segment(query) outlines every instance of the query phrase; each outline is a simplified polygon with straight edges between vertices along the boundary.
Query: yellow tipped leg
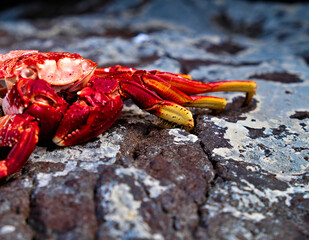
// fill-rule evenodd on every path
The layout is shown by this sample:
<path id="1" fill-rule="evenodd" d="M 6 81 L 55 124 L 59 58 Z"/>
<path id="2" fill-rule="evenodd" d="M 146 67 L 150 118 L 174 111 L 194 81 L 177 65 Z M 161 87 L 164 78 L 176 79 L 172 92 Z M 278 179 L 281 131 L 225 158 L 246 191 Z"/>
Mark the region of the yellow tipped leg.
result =
<path id="1" fill-rule="evenodd" d="M 159 117 L 175 124 L 184 126 L 187 129 L 192 129 L 194 126 L 194 122 L 192 114 L 189 110 L 182 106 L 176 103 L 169 101 L 164 100 L 154 93 L 148 89 L 135 82 L 131 81 L 124 80 L 120 82 L 121 90 L 127 94 L 132 97 L 136 104 L 143 109 Z"/>
<path id="2" fill-rule="evenodd" d="M 154 114 L 159 117 L 175 124 L 183 126 L 187 129 L 189 130 L 193 129 L 194 125 L 194 122 L 193 117 L 191 111 L 190 111 L 184 107 L 175 103 L 167 101 L 162 101 L 162 102 L 155 104 L 149 108 L 145 109 L 147 111 Z"/>
<path id="3" fill-rule="evenodd" d="M 209 83 L 207 84 L 209 88 L 206 92 L 215 92 L 219 91 L 234 92 L 244 92 L 246 93 L 246 97 L 245 102 L 244 104 L 248 104 L 253 97 L 255 93 L 257 88 L 257 84 L 253 81 L 220 81 L 222 82 L 217 82 Z"/>
<path id="4" fill-rule="evenodd" d="M 191 79 L 190 75 L 182 74 L 175 74 L 162 72 L 153 72 L 156 76 L 160 78 L 169 83 L 183 93 L 191 95 L 201 94 L 211 92 L 217 92 L 221 91 L 232 92 L 246 92 L 246 97 L 245 104 L 248 104 L 253 97 L 255 93 L 257 88 L 257 84 L 253 81 L 222 81 L 218 82 L 206 83 L 201 82 L 192 80 Z"/>
<path id="5" fill-rule="evenodd" d="M 222 110 L 225 108 L 226 104 L 226 100 L 227 99 L 223 98 L 208 96 L 190 96 L 192 100 L 193 101 L 183 104 L 184 105 L 190 107 L 208 108 L 211 109 L 218 110 Z"/>
<path id="6" fill-rule="evenodd" d="M 176 88 L 170 83 L 154 75 L 148 74 L 150 75 L 143 76 L 143 80 L 146 86 L 150 89 L 156 92 L 165 99 L 179 104 L 183 106 L 194 107 L 204 108 L 208 108 L 216 110 L 223 110 L 226 104 L 226 100 L 223 98 L 214 97 L 210 96 L 189 96 Z"/>

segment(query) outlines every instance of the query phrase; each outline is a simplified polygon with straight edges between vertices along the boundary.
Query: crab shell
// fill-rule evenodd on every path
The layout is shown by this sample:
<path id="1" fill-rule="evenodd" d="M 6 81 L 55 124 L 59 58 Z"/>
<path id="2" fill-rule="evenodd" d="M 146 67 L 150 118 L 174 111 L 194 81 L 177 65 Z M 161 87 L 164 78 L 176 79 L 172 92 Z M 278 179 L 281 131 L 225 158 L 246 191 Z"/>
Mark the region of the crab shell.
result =
<path id="1" fill-rule="evenodd" d="M 1 81 L 6 83 L 2 86 L 10 90 L 20 78 L 34 79 L 41 79 L 49 83 L 56 92 L 65 91 L 69 93 L 75 93 L 85 86 L 96 69 L 97 64 L 88 59 L 84 59 L 79 54 L 61 53 L 40 53 L 36 50 L 15 50 L 17 51 L 12 51 L 6 54 L 0 55 L 0 84 L 1 86 Z"/>

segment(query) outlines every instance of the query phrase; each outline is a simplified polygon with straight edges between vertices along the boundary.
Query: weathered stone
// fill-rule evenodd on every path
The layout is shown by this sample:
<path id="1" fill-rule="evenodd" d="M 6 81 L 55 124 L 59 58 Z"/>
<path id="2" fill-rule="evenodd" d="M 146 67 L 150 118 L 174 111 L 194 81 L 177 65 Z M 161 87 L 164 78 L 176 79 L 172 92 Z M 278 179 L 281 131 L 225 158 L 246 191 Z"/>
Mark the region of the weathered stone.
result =
<path id="1" fill-rule="evenodd" d="M 149 175 L 144 171 L 131 166 L 126 168 L 120 167 L 105 167 L 98 182 L 96 198 L 98 205 L 98 217 L 100 225 L 98 233 L 99 239 L 131 238 L 138 239 L 149 239 L 174 238 L 178 235 L 175 230 L 180 232 L 182 236 L 190 237 L 195 227 L 198 223 L 198 217 L 196 214 L 197 208 L 195 204 L 187 198 L 184 192 L 175 188 L 174 184 L 160 185 L 159 181 Z"/>
<path id="2" fill-rule="evenodd" d="M 257 93 L 248 106 L 243 106 L 244 93 L 216 93 L 212 95 L 227 98 L 228 102 L 226 109 L 219 113 L 204 109 L 191 109 L 194 115 L 195 129 L 190 133 L 166 123 L 138 108 L 130 100 L 125 103 L 123 112 L 116 122 L 107 132 L 84 144 L 62 148 L 53 145 L 37 147 L 21 172 L 0 181 L 0 239 L 305 239 L 309 238 L 309 188 L 308 184 L 309 138 L 308 108 L 309 104 L 308 38 L 308 4 L 302 3 L 287 5 L 274 1 L 207 1 L 201 0 L 97 1 L 82 0 L 63 4 L 63 8 L 51 3 L 24 3 L 0 12 L 0 37 L 1 53 L 16 49 L 38 49 L 42 51 L 61 51 L 76 52 L 97 62 L 101 67 L 119 64 L 151 70 L 188 73 L 196 80 L 207 82 L 231 80 L 255 80 L 258 85 Z M 4 159 L 10 149 L 1 147 L 0 158 Z"/>
<path id="3" fill-rule="evenodd" d="M 44 187 L 37 185 L 34 186 L 34 190 L 31 196 L 31 209 L 29 219 L 29 224 L 37 234 L 37 239 L 93 239 L 95 236 L 96 225 L 97 225 L 95 209 L 94 194 L 95 175 L 84 172 L 71 172 L 66 176 L 53 179 Z"/>
<path id="4" fill-rule="evenodd" d="M 307 208 L 309 201 L 302 197 L 306 189 L 302 186 L 296 185 L 292 186 L 275 178 L 275 176 L 268 173 L 264 172 L 257 166 L 231 161 L 219 161 L 216 166 L 218 177 L 216 186 L 210 190 L 208 199 L 206 203 L 201 209 L 204 228 L 207 229 L 208 236 L 212 239 L 228 239 L 233 236 L 240 238 L 255 239 L 266 238 L 303 239 L 308 235 L 308 229 L 307 224 L 308 212 Z M 235 225 L 235 229 L 230 228 Z"/>
<path id="5" fill-rule="evenodd" d="M 0 238 L 4 240 L 8 239 L 23 239 L 28 240 L 33 239 L 34 234 L 31 228 L 28 224 L 27 221 L 31 207 L 30 206 L 30 193 L 32 185 L 32 180 L 29 178 L 25 178 L 23 179 L 18 179 L 14 181 L 6 182 L 8 183 L 2 182 L 0 189 Z"/>

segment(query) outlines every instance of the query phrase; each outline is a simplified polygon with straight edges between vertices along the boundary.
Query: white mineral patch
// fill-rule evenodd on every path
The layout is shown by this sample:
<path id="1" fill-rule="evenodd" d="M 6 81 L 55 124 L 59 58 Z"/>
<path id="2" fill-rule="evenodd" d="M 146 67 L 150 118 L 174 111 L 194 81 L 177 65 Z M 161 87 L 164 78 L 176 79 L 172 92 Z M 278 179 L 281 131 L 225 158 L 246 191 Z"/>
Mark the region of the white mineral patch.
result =
<path id="1" fill-rule="evenodd" d="M 38 187 L 43 187 L 48 186 L 48 185 L 52 178 L 52 174 L 44 173 L 38 173 L 36 177 L 36 178 L 38 182 Z"/>
<path id="2" fill-rule="evenodd" d="M 260 213 L 260 209 L 272 209 L 273 205 L 279 202 L 283 202 L 289 207 L 294 194 L 304 194 L 304 196 L 309 196 L 309 185 L 292 186 L 290 185 L 284 190 L 273 189 L 267 188 L 262 190 L 254 186 L 254 185 L 243 179 L 241 181 L 246 184 L 243 186 L 231 181 L 229 185 L 226 185 L 221 188 L 217 188 L 215 192 L 212 194 L 229 196 L 232 198 L 230 202 L 226 202 L 222 203 L 210 200 L 204 206 L 204 208 L 208 209 L 211 218 L 221 213 L 229 213 L 235 217 L 257 222 L 262 220 L 268 216 L 272 216 L 271 212 Z"/>
<path id="3" fill-rule="evenodd" d="M 16 227 L 11 225 L 4 225 L 6 226 L 2 226 L 0 229 L 0 234 L 4 234 L 3 235 L 11 233 L 15 231 L 16 229 Z"/>
<path id="4" fill-rule="evenodd" d="M 184 130 L 176 128 L 169 130 L 169 135 L 174 136 L 174 143 L 178 145 L 183 145 L 187 143 L 188 142 L 194 142 L 198 141 L 198 137 L 196 135 L 190 134 L 189 134 Z"/>
<path id="5" fill-rule="evenodd" d="M 187 177 L 184 175 L 178 175 L 176 179 L 177 181 L 181 181 Z"/>
<path id="6" fill-rule="evenodd" d="M 301 109 L 305 109 L 305 107 L 300 99 L 304 99 L 308 98 L 305 92 L 309 92 L 309 86 L 306 84 L 289 84 L 287 89 L 294 94 L 284 94 L 285 88 L 277 83 L 261 81 L 258 81 L 258 91 L 255 98 L 258 100 L 257 107 L 254 111 L 247 113 L 241 115 L 247 119 L 237 121 L 236 123 L 227 121 L 223 118 L 218 117 L 204 118 L 206 126 L 208 122 L 214 122 L 218 127 L 227 129 L 223 137 L 228 141 L 232 148 L 217 148 L 213 150 L 213 154 L 221 156 L 228 159 L 231 158 L 235 160 L 248 162 L 259 165 L 264 170 L 268 171 L 277 175 L 279 179 L 287 181 L 309 170 L 309 164 L 305 157 L 309 155 L 308 145 L 309 133 L 300 123 L 299 119 L 291 119 L 290 116 Z M 262 137 L 258 137 L 254 139 L 250 137 L 248 128 L 258 129 L 265 135 Z M 273 135 L 276 128 L 277 130 L 283 129 L 281 135 Z M 301 151 L 296 149 L 302 149 Z"/>
<path id="7" fill-rule="evenodd" d="M 234 217 L 243 219 L 251 221 L 258 222 L 267 217 L 261 213 L 255 212 L 242 211 L 226 202 L 227 203 L 219 204 L 214 202 L 213 205 L 209 204 L 208 206 L 208 204 L 204 206 L 209 212 L 209 216 L 210 218 L 214 217 L 220 213 L 229 213 L 233 215 Z"/>
<path id="8" fill-rule="evenodd" d="M 80 145 L 65 147 L 51 151 L 47 151 L 46 147 L 37 147 L 29 159 L 34 162 L 61 162 L 73 160 L 96 162 L 101 159 L 106 158 L 110 158 L 114 160 L 119 152 L 120 148 L 120 143 L 122 140 L 122 136 L 116 133 L 106 133 L 99 136 L 97 140 Z"/>
<path id="9" fill-rule="evenodd" d="M 151 198 L 155 198 L 157 197 L 163 192 L 169 189 L 171 187 L 169 186 L 161 186 L 159 181 L 157 179 L 153 178 L 143 171 L 134 167 L 129 167 L 131 168 L 120 168 L 116 169 L 116 174 L 120 176 L 126 175 L 134 177 L 135 181 L 135 184 L 139 186 L 142 184 L 147 187 L 148 191 Z"/>
<path id="10" fill-rule="evenodd" d="M 139 34 L 133 38 L 133 42 L 137 44 L 145 43 L 145 42 L 149 41 L 150 38 L 148 34 L 141 33 Z"/>
<path id="11" fill-rule="evenodd" d="M 296 132 L 302 132 L 299 125 L 290 125 L 289 132 L 290 133 L 281 138 L 275 138 L 272 134 L 273 129 L 278 129 L 279 125 L 274 124 L 272 128 L 270 123 L 262 122 L 258 120 L 254 122 L 250 121 L 250 117 L 246 120 L 235 123 L 228 122 L 223 119 L 213 118 L 210 120 L 218 126 L 223 128 L 227 127 L 224 138 L 229 140 L 229 144 L 231 144 L 233 148 L 218 148 L 214 149 L 213 154 L 219 155 L 226 158 L 231 158 L 235 160 L 248 162 L 260 165 L 265 170 L 282 177 L 282 172 L 286 178 L 290 175 L 294 175 L 296 176 L 306 171 L 309 166 L 309 163 L 305 160 L 305 156 L 308 155 L 308 151 L 297 152 L 294 147 L 298 146 L 305 149 L 307 145 L 307 141 L 309 134 L 305 133 L 301 134 L 292 134 Z M 249 131 L 246 127 L 261 129 L 265 127 L 264 134 L 270 136 L 266 137 L 253 139 L 249 137 Z M 265 149 L 269 150 L 269 154 L 265 154 Z M 255 125 L 251 123 L 256 123 Z"/>
<path id="12" fill-rule="evenodd" d="M 38 187 L 44 187 L 48 185 L 50 181 L 53 177 L 64 176 L 65 176 L 70 172 L 76 169 L 77 167 L 77 162 L 73 161 L 66 162 L 64 170 L 55 172 L 56 173 L 39 173 L 37 174 L 36 179 L 38 182 Z"/>
<path id="13" fill-rule="evenodd" d="M 259 168 L 256 166 L 247 166 L 246 169 L 251 172 L 255 172 L 259 171 Z"/>
<path id="14" fill-rule="evenodd" d="M 267 188 L 262 190 L 254 186 L 254 185 L 243 179 L 241 181 L 246 184 L 243 186 L 231 181 L 229 185 L 226 185 L 221 188 L 217 188 L 215 192 L 211 195 L 217 194 L 216 195 L 230 196 L 232 198 L 231 201 L 222 203 L 210 200 L 203 206 L 209 211 L 210 217 L 211 218 L 221 213 L 229 213 L 235 217 L 252 221 L 257 222 L 262 220 L 268 216 L 272 216 L 271 211 L 263 213 L 259 212 L 261 208 L 262 209 L 272 209 L 273 205 L 279 202 L 284 202 L 288 208 L 291 204 L 291 200 L 295 194 L 304 194 L 304 196 L 309 196 L 309 185 L 289 186 L 284 190 L 273 189 Z"/>
<path id="15" fill-rule="evenodd" d="M 245 190 L 253 193 L 260 198 L 265 198 L 270 202 L 269 206 L 270 206 L 275 203 L 277 203 L 281 200 L 285 199 L 284 201 L 287 206 L 291 206 L 291 200 L 293 195 L 299 193 L 305 194 L 309 194 L 309 184 L 305 185 L 294 186 L 290 185 L 287 189 L 283 190 L 273 189 L 268 188 L 263 191 L 262 191 L 254 186 L 254 185 L 243 179 L 241 181 L 245 183 L 248 187 L 244 187 Z"/>
<path id="16" fill-rule="evenodd" d="M 117 223 L 117 228 L 111 228 L 110 230 L 114 238 L 120 239 L 124 237 L 124 233 L 127 238 L 150 239 L 163 239 L 163 236 L 159 234 L 152 234 L 150 228 L 143 219 L 139 213 L 139 209 L 141 206 L 142 201 L 135 200 L 133 195 L 130 190 L 129 186 L 125 184 L 112 183 L 109 185 L 105 185 L 101 187 L 101 191 L 105 199 L 101 203 L 103 209 L 108 209 L 108 211 L 104 216 L 106 225 L 109 225 L 109 223 Z"/>
<path id="17" fill-rule="evenodd" d="M 120 150 L 120 144 L 122 140 L 122 135 L 115 133 L 105 133 L 104 135 L 100 135 L 97 140 L 81 145 L 83 146 L 78 145 L 74 146 L 66 147 L 49 151 L 44 147 L 37 147 L 34 152 L 31 156 L 29 161 L 36 162 L 43 162 L 64 163 L 65 165 L 64 170 L 51 173 L 38 173 L 37 176 L 38 186 L 41 187 L 47 186 L 50 181 L 53 177 L 61 176 L 65 176 L 70 172 L 78 168 L 83 169 L 90 171 L 96 171 L 98 166 L 103 165 L 111 165 L 116 161 L 116 157 Z M 78 162 L 80 164 L 77 166 Z"/>
<path id="18" fill-rule="evenodd" d="M 32 188 L 33 183 L 31 179 L 30 178 L 27 178 L 23 179 L 23 184 L 25 188 Z"/>

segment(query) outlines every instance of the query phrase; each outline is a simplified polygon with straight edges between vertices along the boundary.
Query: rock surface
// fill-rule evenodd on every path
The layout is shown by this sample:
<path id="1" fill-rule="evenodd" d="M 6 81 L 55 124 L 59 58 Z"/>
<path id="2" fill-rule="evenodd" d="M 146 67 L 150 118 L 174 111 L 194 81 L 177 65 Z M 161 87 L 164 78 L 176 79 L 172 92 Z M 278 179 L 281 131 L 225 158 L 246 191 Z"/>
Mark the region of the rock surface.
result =
<path id="1" fill-rule="evenodd" d="M 216 114 L 204 109 L 192 109 L 197 127 L 190 133 L 178 128 L 163 128 L 161 123 L 156 117 L 142 111 L 130 102 L 126 103 L 122 115 L 107 132 L 90 142 L 72 147 L 38 146 L 21 172 L 9 178 L 0 180 L 0 239 L 224 239 L 309 239 L 309 94 L 309 34 L 308 3 L 288 4 L 264 1 L 189 1 L 137 0 L 97 1 L 66 2 L 62 8 L 38 2 L 18 5 L 0 12 L 0 38 L 1 54 L 13 49 L 38 49 L 42 51 L 61 51 L 76 52 L 104 66 L 120 64 L 146 69 L 158 69 L 164 71 L 190 73 L 195 80 L 208 81 L 243 79 L 254 79 L 258 84 L 258 91 L 253 101 L 246 107 L 242 106 L 244 98 L 238 93 L 216 93 L 215 96 L 226 97 L 230 103 L 222 113 Z"/>

